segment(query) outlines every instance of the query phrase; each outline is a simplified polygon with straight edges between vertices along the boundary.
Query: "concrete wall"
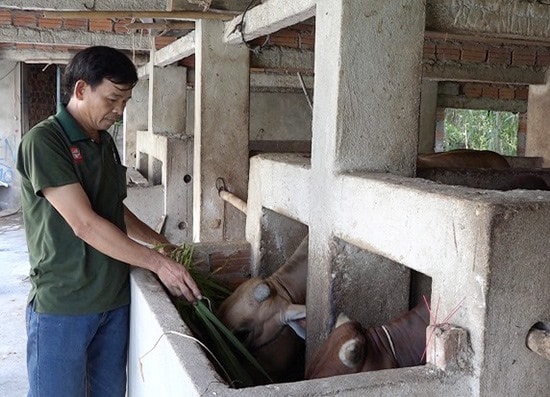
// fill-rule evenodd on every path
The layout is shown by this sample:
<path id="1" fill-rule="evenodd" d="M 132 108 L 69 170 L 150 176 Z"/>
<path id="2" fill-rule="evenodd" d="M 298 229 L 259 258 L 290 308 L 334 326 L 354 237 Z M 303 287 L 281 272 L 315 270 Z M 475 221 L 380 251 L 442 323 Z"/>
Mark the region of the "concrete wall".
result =
<path id="1" fill-rule="evenodd" d="M 303 93 L 289 92 L 279 92 L 275 86 L 271 91 L 255 91 L 251 86 L 250 99 L 250 110 L 249 133 L 250 140 L 311 140 L 311 110 L 308 105 Z M 193 117 L 194 109 L 194 91 L 191 87 L 188 91 L 187 108 L 187 124 L 186 131 L 192 135 L 194 121 Z"/>
<path id="2" fill-rule="evenodd" d="M 530 87 L 529 96 L 529 104 L 527 114 L 527 121 L 528 125 L 526 139 L 526 147 L 525 151 L 527 156 L 539 156 L 543 158 L 543 167 L 550 167 L 550 128 L 547 121 L 548 113 L 550 106 L 550 83 L 543 85 L 534 85 Z"/>
<path id="3" fill-rule="evenodd" d="M 360 173 L 340 176 L 330 190 L 339 194 L 330 211 L 326 211 L 323 222 L 331 225 L 332 240 L 339 239 L 392 260 L 432 278 L 432 307 L 438 306 L 438 322 L 457 309 L 456 314 L 448 321 L 468 331 L 472 354 L 464 365 L 460 381 L 454 383 L 441 395 L 493 395 L 512 389 L 536 395 L 548 393 L 547 379 L 550 375 L 550 364 L 528 350 L 525 345 L 525 336 L 534 322 L 549 318 L 550 282 L 546 274 L 550 271 L 547 261 L 550 251 L 545 242 L 550 225 L 550 192 L 516 190 L 508 192 L 482 191 L 456 186 L 447 186 L 423 180 L 399 177 L 388 174 Z M 309 209 L 319 198 L 310 195 L 307 187 L 312 181 L 307 159 L 273 155 L 262 155 L 253 159 L 251 167 L 248 234 L 250 242 L 260 239 L 265 209 L 275 211 L 307 223 Z M 332 276 L 338 278 L 338 250 L 331 250 Z M 376 315 L 377 304 L 360 307 L 363 316 Z M 310 274 L 317 274 L 322 271 L 315 262 L 310 262 Z M 259 246 L 252 245 L 256 260 L 263 260 Z M 529 377 L 520 374 L 518 368 L 528 368 Z M 338 301 L 338 290 L 331 290 L 330 297 Z M 431 391 L 417 389 L 416 393 L 430 395 Z M 393 299 L 393 289 L 385 295 L 386 299 Z M 498 382 L 508 383 L 502 390 Z M 536 293 L 528 293 L 526 288 L 533 288 Z M 351 301 L 347 310 L 354 310 Z M 299 185 L 303 190 L 291 189 Z M 270 184 L 263 183 L 269 177 Z M 461 390 L 471 389 L 465 394 Z"/>
<path id="4" fill-rule="evenodd" d="M 4 105 L 0 107 L 0 214 L 6 214 L 17 211 L 20 207 L 20 179 L 16 169 L 16 163 L 17 149 L 21 139 L 21 94 L 20 67 L 19 63 L 0 60 L 0 76 L 4 76 L 0 81 L 0 97 L 3 98 Z"/>

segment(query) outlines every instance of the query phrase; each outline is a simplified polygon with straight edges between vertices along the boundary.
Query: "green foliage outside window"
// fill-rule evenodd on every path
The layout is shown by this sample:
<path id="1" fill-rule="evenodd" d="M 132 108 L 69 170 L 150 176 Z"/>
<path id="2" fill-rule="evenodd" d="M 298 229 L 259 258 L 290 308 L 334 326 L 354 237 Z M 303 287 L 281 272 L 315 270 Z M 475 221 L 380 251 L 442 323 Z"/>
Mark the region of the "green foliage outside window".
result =
<path id="1" fill-rule="evenodd" d="M 517 154 L 517 136 L 519 121 L 519 117 L 517 113 L 485 110 L 455 109 L 448 108 L 445 111 L 445 139 L 443 144 L 445 151 L 464 148 L 482 150 L 491 150 L 504 155 L 509 155 L 513 156 Z"/>

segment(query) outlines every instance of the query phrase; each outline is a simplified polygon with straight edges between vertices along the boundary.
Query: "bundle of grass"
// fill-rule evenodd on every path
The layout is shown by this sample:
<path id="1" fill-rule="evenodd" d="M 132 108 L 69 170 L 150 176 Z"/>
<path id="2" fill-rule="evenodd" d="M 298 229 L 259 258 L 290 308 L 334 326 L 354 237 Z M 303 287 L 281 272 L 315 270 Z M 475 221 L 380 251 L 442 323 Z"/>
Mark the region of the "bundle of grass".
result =
<path id="1" fill-rule="evenodd" d="M 183 298 L 171 297 L 180 315 L 198 340 L 208 347 L 208 353 L 212 359 L 213 364 L 226 380 L 230 386 L 237 388 L 254 386 L 273 382 L 269 376 L 241 342 L 234 335 L 215 315 L 216 308 L 231 294 L 231 290 L 215 278 L 215 272 L 207 273 L 198 269 L 193 260 L 193 246 L 184 244 L 171 252 L 169 256 L 186 268 L 197 284 L 204 298 L 193 305 Z M 163 247 L 158 245 L 157 250 Z"/>

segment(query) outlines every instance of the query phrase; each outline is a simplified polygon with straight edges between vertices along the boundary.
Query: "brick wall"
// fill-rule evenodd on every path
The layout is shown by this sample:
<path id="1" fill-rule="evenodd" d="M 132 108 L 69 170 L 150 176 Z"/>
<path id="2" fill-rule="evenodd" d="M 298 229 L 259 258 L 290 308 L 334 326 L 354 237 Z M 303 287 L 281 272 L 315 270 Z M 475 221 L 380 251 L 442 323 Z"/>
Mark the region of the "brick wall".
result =
<path id="1" fill-rule="evenodd" d="M 526 45 L 505 43 L 491 42 L 470 41 L 462 39 L 448 39 L 436 37 L 434 33 L 427 32 L 424 47 L 423 56 L 425 61 L 430 61 L 443 64 L 448 62 L 511 66 L 530 66 L 545 67 L 550 65 L 550 47 L 541 45 Z"/>

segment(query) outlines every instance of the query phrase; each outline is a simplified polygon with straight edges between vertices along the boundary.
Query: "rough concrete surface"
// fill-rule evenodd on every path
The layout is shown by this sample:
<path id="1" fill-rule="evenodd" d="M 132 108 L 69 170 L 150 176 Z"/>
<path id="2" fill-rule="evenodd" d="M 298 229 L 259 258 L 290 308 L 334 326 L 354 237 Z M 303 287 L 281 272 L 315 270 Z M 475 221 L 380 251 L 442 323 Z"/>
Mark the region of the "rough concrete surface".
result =
<path id="1" fill-rule="evenodd" d="M 26 354 L 25 305 L 29 287 L 29 282 L 27 277 L 28 269 L 28 253 L 22 223 L 21 212 L 0 218 L 0 344 L 0 396 L 12 397 L 27 396 Z"/>

